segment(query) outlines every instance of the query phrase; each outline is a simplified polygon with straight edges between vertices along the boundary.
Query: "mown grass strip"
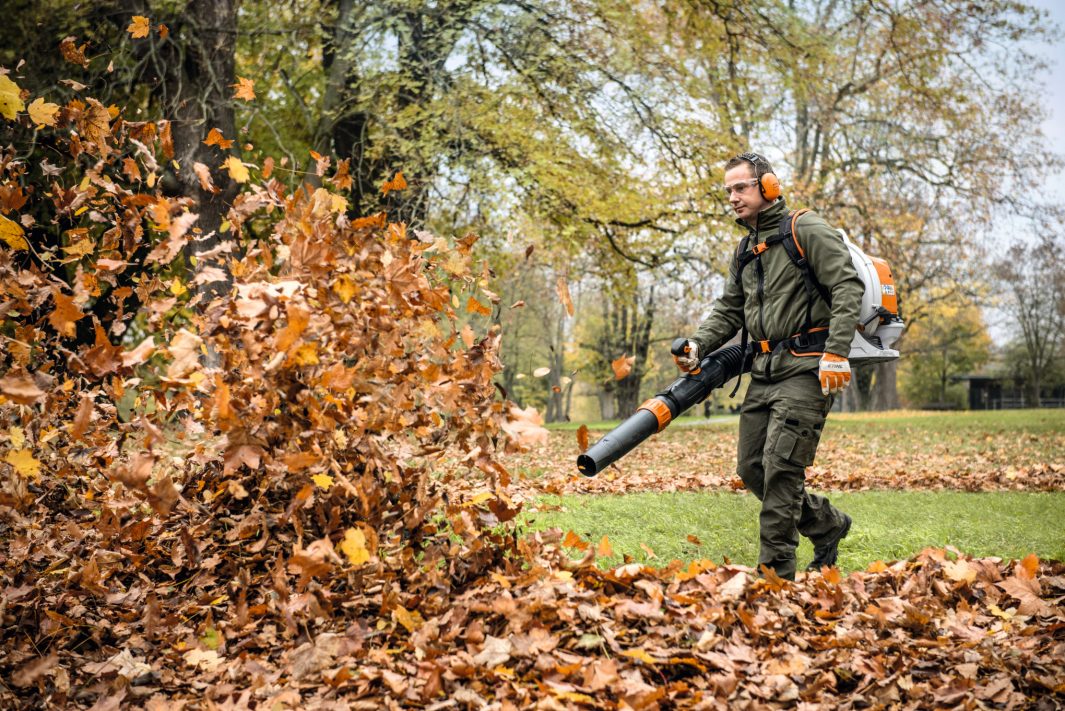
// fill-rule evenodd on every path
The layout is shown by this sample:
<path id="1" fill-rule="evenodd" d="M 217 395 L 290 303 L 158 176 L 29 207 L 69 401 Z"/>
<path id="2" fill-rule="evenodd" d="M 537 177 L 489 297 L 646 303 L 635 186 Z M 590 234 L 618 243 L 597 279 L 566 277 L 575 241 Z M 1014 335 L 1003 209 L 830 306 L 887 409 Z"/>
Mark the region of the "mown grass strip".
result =
<path id="1" fill-rule="evenodd" d="M 927 547 L 952 546 L 971 556 L 1019 558 L 1033 552 L 1043 559 L 1065 560 L 1065 492 L 997 492 L 993 493 L 872 491 L 828 494 L 832 502 L 854 518 L 853 530 L 840 547 L 840 567 L 844 572 L 864 569 L 876 560 L 887 561 L 907 558 Z M 747 493 L 641 493 L 613 496 L 580 496 L 546 497 L 538 503 L 547 510 L 525 514 L 525 526 L 535 529 L 554 527 L 572 531 L 594 544 L 607 535 L 615 555 L 601 561 L 602 565 L 618 565 L 626 553 L 638 561 L 660 566 L 675 558 L 685 561 L 707 558 L 719 563 L 727 560 L 753 566 L 758 556 L 758 501 Z M 813 558 L 812 545 L 803 538 L 798 551 L 799 566 L 803 567 Z M 652 559 L 641 543 L 654 551 Z M 689 540 L 689 534 L 698 540 L 699 546 Z"/>

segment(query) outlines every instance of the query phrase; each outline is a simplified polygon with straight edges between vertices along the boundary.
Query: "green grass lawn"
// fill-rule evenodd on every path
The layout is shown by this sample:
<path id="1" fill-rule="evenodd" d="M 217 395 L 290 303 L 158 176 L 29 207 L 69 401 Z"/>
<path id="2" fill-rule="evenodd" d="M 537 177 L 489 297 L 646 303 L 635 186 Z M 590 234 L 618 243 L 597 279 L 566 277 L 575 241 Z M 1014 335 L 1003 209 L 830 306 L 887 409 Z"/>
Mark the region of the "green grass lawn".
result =
<path id="1" fill-rule="evenodd" d="M 924 548 L 952 546 L 969 555 L 1019 558 L 1033 552 L 1043 559 L 1065 560 L 1065 492 L 1009 492 L 993 493 L 873 491 L 829 494 L 831 502 L 854 517 L 853 529 L 841 545 L 839 566 L 844 572 L 866 568 L 871 562 L 908 558 Z M 604 566 L 620 563 L 624 553 L 638 561 L 661 566 L 673 559 L 687 560 L 707 558 L 721 564 L 725 559 L 752 566 L 758 561 L 758 500 L 744 493 L 636 493 L 623 495 L 546 497 L 540 501 L 545 509 L 559 504 L 562 510 L 526 513 L 525 522 L 532 529 L 556 527 L 572 531 L 595 544 L 605 535 L 610 539 L 615 555 L 603 561 Z M 801 569 L 813 558 L 812 545 L 803 538 L 797 553 Z M 650 558 L 641 543 L 652 549 L 656 558 Z M 692 544 L 687 536 L 694 535 L 702 545 Z"/>
<path id="2" fill-rule="evenodd" d="M 952 411 L 942 412 L 906 410 L 862 413 L 831 413 L 827 427 L 845 431 L 873 427 L 879 430 L 893 430 L 914 428 L 925 431 L 967 431 L 973 434 L 983 433 L 1020 431 L 1035 434 L 1065 431 L 1065 409 L 1026 409 L 991 411 Z M 683 415 L 672 422 L 670 428 L 738 425 L 739 415 L 715 414 L 708 419 L 698 415 Z M 610 421 L 570 422 L 549 423 L 545 426 L 550 430 L 575 431 L 583 424 L 596 431 L 608 431 L 620 424 L 621 420 Z"/>

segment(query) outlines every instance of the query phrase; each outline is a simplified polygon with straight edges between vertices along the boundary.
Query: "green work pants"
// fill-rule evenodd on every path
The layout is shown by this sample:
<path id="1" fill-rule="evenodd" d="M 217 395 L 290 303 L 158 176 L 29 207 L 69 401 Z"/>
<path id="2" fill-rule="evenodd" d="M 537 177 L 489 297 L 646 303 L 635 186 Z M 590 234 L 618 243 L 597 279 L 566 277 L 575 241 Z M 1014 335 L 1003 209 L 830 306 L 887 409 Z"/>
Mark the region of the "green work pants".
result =
<path id="1" fill-rule="evenodd" d="M 794 579 L 796 568 L 796 548 L 801 534 L 812 540 L 815 546 L 837 532 L 844 521 L 843 515 L 824 497 L 807 492 L 805 488 L 805 468 L 813 463 L 824 423 L 833 399 L 823 395 L 815 371 L 802 373 L 774 383 L 752 379 L 741 409 L 738 452 L 738 473 L 745 485 L 761 502 L 759 564 L 773 569 L 781 578 Z"/>

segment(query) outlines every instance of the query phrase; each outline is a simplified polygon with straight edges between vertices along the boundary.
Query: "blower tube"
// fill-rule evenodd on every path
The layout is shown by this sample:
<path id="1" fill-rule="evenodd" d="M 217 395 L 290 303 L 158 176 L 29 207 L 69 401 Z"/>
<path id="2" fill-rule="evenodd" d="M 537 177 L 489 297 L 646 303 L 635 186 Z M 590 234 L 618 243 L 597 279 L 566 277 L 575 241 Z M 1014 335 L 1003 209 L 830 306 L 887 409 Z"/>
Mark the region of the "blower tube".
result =
<path id="1" fill-rule="evenodd" d="M 737 376 L 750 371 L 752 358 L 738 344 L 718 350 L 702 359 L 698 368 L 677 379 L 664 390 L 641 404 L 635 413 L 597 442 L 577 458 L 577 466 L 581 474 L 588 477 L 594 476 L 629 452 L 653 434 L 662 431 L 670 422 L 692 406 L 704 400 L 715 389 Z M 683 355 L 687 339 L 679 338 L 673 342 L 671 350 L 674 355 Z"/>

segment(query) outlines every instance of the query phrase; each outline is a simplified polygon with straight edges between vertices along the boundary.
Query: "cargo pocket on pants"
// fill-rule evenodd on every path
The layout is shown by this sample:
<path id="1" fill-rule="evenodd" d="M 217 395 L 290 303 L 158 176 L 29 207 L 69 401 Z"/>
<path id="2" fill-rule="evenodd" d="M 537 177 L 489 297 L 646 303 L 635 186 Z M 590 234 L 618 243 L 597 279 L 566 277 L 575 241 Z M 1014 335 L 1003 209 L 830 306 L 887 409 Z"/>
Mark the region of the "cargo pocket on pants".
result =
<path id="1" fill-rule="evenodd" d="M 814 460 L 825 418 L 817 412 L 804 412 L 796 413 L 794 410 L 784 417 L 773 451 L 776 456 L 794 465 L 805 467 L 810 466 Z"/>

